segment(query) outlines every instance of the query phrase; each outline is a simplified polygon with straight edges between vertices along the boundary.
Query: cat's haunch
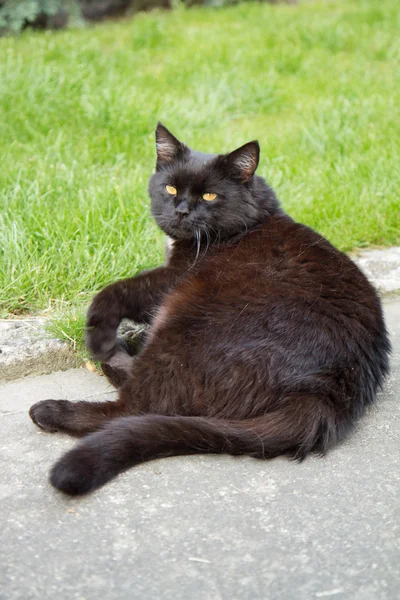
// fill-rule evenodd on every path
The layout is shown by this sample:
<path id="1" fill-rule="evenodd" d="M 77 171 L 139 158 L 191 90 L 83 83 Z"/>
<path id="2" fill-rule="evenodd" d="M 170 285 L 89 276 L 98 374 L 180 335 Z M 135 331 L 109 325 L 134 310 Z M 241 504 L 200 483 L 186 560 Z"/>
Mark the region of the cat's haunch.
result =
<path id="1" fill-rule="evenodd" d="M 55 487 L 69 494 L 82 494 L 99 487 L 129 467 L 154 458 L 193 453 L 228 453 L 270 458 L 284 453 L 302 460 L 309 452 L 325 453 L 347 435 L 374 399 L 388 371 L 389 342 L 377 293 L 356 265 L 315 231 L 285 215 L 272 189 L 255 173 L 259 159 L 259 145 L 254 140 L 226 155 L 213 155 L 192 151 L 159 123 L 156 132 L 157 168 L 149 183 L 152 214 L 158 225 L 174 241 L 165 265 L 108 286 L 95 297 L 88 312 L 87 343 L 94 357 L 104 362 L 103 371 L 119 391 L 118 401 L 102 403 L 48 400 L 35 404 L 29 412 L 34 423 L 46 430 L 86 436 L 54 465 L 50 479 Z M 136 357 L 131 357 L 117 338 L 116 329 L 123 318 L 150 325 L 145 340 Z"/>

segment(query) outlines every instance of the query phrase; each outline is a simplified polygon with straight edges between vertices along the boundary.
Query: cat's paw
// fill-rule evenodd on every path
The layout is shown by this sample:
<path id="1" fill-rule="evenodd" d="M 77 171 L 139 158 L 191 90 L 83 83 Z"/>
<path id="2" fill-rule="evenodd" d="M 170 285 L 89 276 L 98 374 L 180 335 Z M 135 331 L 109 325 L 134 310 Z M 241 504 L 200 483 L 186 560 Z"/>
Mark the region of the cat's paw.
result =
<path id="1" fill-rule="evenodd" d="M 107 362 L 113 355 L 117 348 L 117 329 L 120 321 L 115 314 L 106 289 L 93 299 L 93 301 L 89 309 L 87 319 L 86 340 L 86 344 L 94 359 L 103 362 Z"/>
<path id="2" fill-rule="evenodd" d="M 32 405 L 29 411 L 29 415 L 35 424 L 42 429 L 48 432 L 55 432 L 64 429 L 64 427 L 66 416 L 71 410 L 72 403 L 66 400 L 44 400 Z"/>
<path id="3" fill-rule="evenodd" d="M 100 324 L 96 326 L 88 324 L 86 331 L 86 345 L 95 361 L 96 360 L 103 362 L 107 362 L 115 353 L 118 347 L 117 342 L 116 327 L 111 327 L 105 324 Z"/>

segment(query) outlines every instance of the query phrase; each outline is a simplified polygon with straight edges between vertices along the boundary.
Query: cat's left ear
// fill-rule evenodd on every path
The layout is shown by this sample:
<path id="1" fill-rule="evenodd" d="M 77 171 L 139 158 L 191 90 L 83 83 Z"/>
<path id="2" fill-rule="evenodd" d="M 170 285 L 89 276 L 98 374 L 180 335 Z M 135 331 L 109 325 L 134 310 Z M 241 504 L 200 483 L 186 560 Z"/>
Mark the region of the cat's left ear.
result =
<path id="1" fill-rule="evenodd" d="M 157 169 L 177 159 L 183 157 L 190 150 L 174 136 L 163 124 L 159 122 L 156 129 L 156 141 L 157 163 Z"/>
<path id="2" fill-rule="evenodd" d="M 230 172 L 235 176 L 239 178 L 242 183 L 249 181 L 256 171 L 259 162 L 260 152 L 260 147 L 258 141 L 251 141 L 226 156 L 227 165 Z"/>

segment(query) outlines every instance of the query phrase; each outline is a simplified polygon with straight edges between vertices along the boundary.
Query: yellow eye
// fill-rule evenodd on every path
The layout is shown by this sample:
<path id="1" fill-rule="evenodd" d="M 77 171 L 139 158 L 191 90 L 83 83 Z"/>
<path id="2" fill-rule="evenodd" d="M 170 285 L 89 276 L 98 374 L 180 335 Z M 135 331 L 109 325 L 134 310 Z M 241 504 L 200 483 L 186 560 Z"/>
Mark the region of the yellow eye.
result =
<path id="1" fill-rule="evenodd" d="M 177 191 L 175 187 L 168 185 L 166 185 L 166 191 L 171 195 L 176 195 L 177 193 Z"/>
<path id="2" fill-rule="evenodd" d="M 216 198 L 216 194 L 214 193 L 206 193 L 202 196 L 204 200 L 208 201 L 212 201 Z"/>

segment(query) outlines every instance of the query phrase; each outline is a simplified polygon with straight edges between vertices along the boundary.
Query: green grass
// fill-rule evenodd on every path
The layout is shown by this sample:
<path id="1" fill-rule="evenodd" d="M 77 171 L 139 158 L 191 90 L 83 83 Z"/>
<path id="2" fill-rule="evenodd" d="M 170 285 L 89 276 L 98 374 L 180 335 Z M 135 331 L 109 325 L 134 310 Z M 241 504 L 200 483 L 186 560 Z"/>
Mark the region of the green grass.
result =
<path id="1" fill-rule="evenodd" d="M 80 344 L 84 312 L 93 293 L 115 279 L 132 275 L 163 260 L 163 240 L 148 216 L 147 181 L 154 165 L 154 127 L 159 118 L 186 143 L 204 151 L 224 152 L 257 137 L 263 149 L 259 172 L 270 181 L 290 215 L 318 230 L 341 249 L 400 244 L 400 48 L 398 0 L 305 0 L 298 6 L 243 4 L 234 8 L 181 10 L 138 15 L 133 20 L 59 33 L 24 33 L 21 37 L 0 39 L 0 315 L 46 310 L 63 318 L 54 327 Z"/>

